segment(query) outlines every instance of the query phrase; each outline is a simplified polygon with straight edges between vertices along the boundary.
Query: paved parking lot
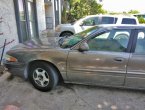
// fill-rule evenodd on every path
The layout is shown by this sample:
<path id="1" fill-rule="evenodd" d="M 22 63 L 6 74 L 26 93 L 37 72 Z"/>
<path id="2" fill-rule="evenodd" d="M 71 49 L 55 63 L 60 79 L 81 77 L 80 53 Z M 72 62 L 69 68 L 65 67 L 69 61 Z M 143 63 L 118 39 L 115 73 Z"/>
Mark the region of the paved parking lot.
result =
<path id="1" fill-rule="evenodd" d="M 5 106 L 10 104 L 18 106 L 21 110 L 145 110 L 145 93 L 142 91 L 124 90 L 107 88 L 103 88 L 91 86 L 74 85 L 68 84 L 57 86 L 58 87 L 54 90 L 50 92 L 40 92 L 33 88 L 29 82 L 25 82 L 25 81 L 17 77 L 10 81 L 4 81 L 4 82 L 0 84 L 0 110 L 2 110 Z"/>

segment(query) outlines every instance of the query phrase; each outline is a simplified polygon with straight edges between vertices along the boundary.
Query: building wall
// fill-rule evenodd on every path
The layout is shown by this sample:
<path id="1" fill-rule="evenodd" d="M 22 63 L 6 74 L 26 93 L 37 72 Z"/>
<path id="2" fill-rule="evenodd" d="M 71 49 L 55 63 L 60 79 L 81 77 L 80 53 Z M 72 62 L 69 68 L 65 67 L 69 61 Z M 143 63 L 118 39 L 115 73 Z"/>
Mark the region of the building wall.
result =
<path id="1" fill-rule="evenodd" d="M 47 27 L 46 25 L 47 29 L 53 29 L 54 25 L 53 21 L 54 23 L 54 12 L 53 14 L 54 10 L 53 12 L 53 6 L 52 5 L 54 4 L 51 3 L 49 4 L 45 4 L 45 11 L 46 19 L 46 23 Z"/>
<path id="2" fill-rule="evenodd" d="M 16 20 L 13 0 L 0 0 L 0 18 L 3 18 L 1 19 L 0 20 L 0 48 L 0 55 L 1 57 L 1 53 L 3 45 L 5 39 L 7 39 L 7 44 L 5 52 L 6 51 L 7 51 L 12 47 L 18 44 L 19 43 L 19 39 L 18 35 L 17 30 Z M 41 36 L 41 32 L 46 29 L 45 11 L 45 9 L 44 0 L 36 0 L 36 4 L 37 18 L 39 35 Z"/>
<path id="3" fill-rule="evenodd" d="M 1 53 L 3 45 L 5 39 L 7 39 L 7 44 L 6 49 L 5 51 L 9 50 L 12 47 L 18 44 L 19 42 L 18 32 L 17 28 L 15 12 L 14 1 L 12 0 L 0 0 L 0 55 L 1 57 Z M 46 17 L 51 17 L 52 28 L 54 31 L 55 27 L 55 14 L 54 1 L 56 0 L 51 0 L 52 4 L 49 6 L 48 6 L 47 10 L 44 9 L 46 9 L 45 5 L 44 0 L 36 0 L 36 7 L 37 17 L 39 36 L 41 37 L 42 32 L 45 30 L 46 30 Z M 58 9 L 61 9 L 60 4 L 59 5 L 58 3 L 59 7 Z M 58 0 L 60 1 L 62 0 Z"/>
<path id="4" fill-rule="evenodd" d="M 0 19 L 1 17 L 0 22 L 1 22 L 0 25 L 0 34 L 1 32 L 0 39 L 0 57 L 1 55 L 2 47 L 5 39 L 7 39 L 7 42 L 6 51 L 8 50 L 19 42 L 18 39 L 17 29 L 16 24 L 15 16 L 14 7 L 13 0 L 0 0 Z"/>
<path id="5" fill-rule="evenodd" d="M 57 0 L 57 3 L 56 0 L 47 0 L 49 1 L 45 0 L 45 10 L 46 24 L 46 30 L 44 30 L 42 34 L 43 36 L 52 37 L 56 37 L 54 30 L 55 32 L 55 27 L 60 24 L 61 24 L 61 7 L 62 9 L 61 1 L 63 0 Z M 56 7 L 57 5 L 57 9 Z"/>
<path id="6" fill-rule="evenodd" d="M 61 11 L 62 5 L 61 4 L 61 0 L 56 0 L 58 1 L 54 0 L 51 0 L 49 4 L 46 3 L 45 6 L 45 11 L 47 26 L 46 25 L 47 29 L 51 30 L 55 30 L 55 27 L 60 24 L 61 24 Z"/>

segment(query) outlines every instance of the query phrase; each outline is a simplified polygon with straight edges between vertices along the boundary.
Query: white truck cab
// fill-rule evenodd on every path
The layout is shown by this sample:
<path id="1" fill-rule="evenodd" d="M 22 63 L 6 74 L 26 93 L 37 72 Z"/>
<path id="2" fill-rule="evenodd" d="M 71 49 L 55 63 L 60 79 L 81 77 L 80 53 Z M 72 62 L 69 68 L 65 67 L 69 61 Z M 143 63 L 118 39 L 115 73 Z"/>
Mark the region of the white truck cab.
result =
<path id="1" fill-rule="evenodd" d="M 73 35 L 73 34 L 78 33 L 87 29 L 93 26 L 103 24 L 130 24 L 134 25 L 139 24 L 137 17 L 124 15 L 91 15 L 87 16 L 78 20 L 71 24 L 62 24 L 57 26 L 55 30 L 55 33 L 57 33 L 57 36 L 61 37 Z"/>

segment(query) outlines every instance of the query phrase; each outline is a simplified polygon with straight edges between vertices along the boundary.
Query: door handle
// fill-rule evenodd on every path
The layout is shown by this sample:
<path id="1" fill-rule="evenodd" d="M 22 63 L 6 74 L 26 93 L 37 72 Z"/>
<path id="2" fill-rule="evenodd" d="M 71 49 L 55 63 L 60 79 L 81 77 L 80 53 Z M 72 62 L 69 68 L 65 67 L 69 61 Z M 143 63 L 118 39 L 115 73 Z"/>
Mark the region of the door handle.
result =
<path id="1" fill-rule="evenodd" d="M 114 60 L 118 62 L 121 62 L 125 59 L 121 58 L 114 58 Z"/>

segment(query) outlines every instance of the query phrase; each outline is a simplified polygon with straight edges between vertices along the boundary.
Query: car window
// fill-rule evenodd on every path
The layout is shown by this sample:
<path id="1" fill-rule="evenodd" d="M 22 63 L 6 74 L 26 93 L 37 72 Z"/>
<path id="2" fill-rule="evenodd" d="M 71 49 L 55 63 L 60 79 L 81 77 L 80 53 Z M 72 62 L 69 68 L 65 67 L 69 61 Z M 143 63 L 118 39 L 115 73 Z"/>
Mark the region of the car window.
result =
<path id="1" fill-rule="evenodd" d="M 58 43 L 59 43 L 60 47 L 63 48 L 69 48 L 73 46 L 85 38 L 89 35 L 100 29 L 100 27 L 96 26 L 93 27 L 88 29 L 84 31 L 73 35 L 65 38 L 66 37 L 61 38 Z"/>
<path id="2" fill-rule="evenodd" d="M 123 18 L 122 20 L 122 24 L 137 24 L 135 19 L 127 18 Z"/>
<path id="3" fill-rule="evenodd" d="M 99 20 L 99 18 L 97 17 L 92 17 L 90 18 L 89 18 L 83 21 L 83 26 L 93 26 L 98 24 Z"/>
<path id="4" fill-rule="evenodd" d="M 117 20 L 117 18 L 113 17 L 102 17 L 101 25 L 102 24 L 116 24 Z"/>
<path id="5" fill-rule="evenodd" d="M 128 44 L 131 31 L 132 30 L 110 30 L 112 31 L 108 31 L 102 34 L 98 35 L 93 38 L 88 40 L 89 49 L 92 51 L 105 51 L 120 52 L 125 52 L 127 49 Z"/>
<path id="6" fill-rule="evenodd" d="M 130 30 L 120 30 L 122 31 L 117 31 L 114 36 L 114 39 L 118 41 L 124 48 L 128 48 L 127 47 L 129 40 L 130 34 Z"/>
<path id="7" fill-rule="evenodd" d="M 145 54 L 145 30 L 139 30 L 138 33 L 137 40 L 136 44 L 135 53 L 138 53 Z"/>

